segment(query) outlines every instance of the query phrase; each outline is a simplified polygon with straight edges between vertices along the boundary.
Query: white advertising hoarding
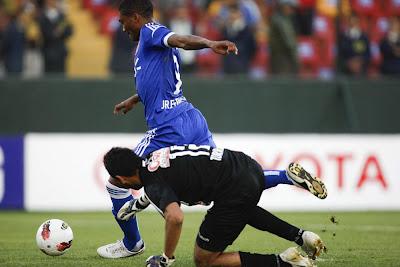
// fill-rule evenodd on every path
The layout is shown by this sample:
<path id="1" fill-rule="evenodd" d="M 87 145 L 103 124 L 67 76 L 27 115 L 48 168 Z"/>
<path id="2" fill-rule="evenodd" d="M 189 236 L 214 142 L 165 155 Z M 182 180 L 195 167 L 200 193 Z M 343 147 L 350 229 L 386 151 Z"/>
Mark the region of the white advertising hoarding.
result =
<path id="1" fill-rule="evenodd" d="M 321 176 L 328 188 L 328 197 L 324 200 L 320 200 L 306 192 L 293 186 L 281 185 L 265 191 L 259 205 L 272 210 L 355 210 L 400 209 L 400 158 L 397 153 L 400 149 L 400 135 L 277 135 L 255 134 L 219 134 L 214 136 L 217 146 L 243 151 L 253 157 L 266 169 L 283 169 L 292 161 L 298 161 L 311 172 Z M 111 204 L 105 186 L 107 174 L 102 164 L 102 157 L 112 146 L 122 146 L 133 147 L 141 139 L 142 135 L 128 134 L 27 134 L 25 141 L 25 206 L 27 210 L 110 210 Z"/>

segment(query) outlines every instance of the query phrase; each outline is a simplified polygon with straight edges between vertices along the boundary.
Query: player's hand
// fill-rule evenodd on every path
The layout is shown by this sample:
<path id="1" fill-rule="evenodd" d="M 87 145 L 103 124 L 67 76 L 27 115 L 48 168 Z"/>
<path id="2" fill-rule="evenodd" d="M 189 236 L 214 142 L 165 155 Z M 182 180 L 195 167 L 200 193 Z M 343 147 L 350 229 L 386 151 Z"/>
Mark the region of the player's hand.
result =
<path id="1" fill-rule="evenodd" d="M 116 105 L 115 105 L 113 114 L 118 114 L 122 111 L 123 114 L 125 114 L 131 110 L 139 101 L 139 99 L 138 95 L 135 95 L 127 99 Z"/>
<path id="2" fill-rule="evenodd" d="M 229 41 L 225 41 L 215 41 L 211 42 L 210 47 L 214 52 L 218 54 L 225 55 L 233 53 L 236 55 L 238 54 L 238 49 L 234 43 Z"/>
<path id="3" fill-rule="evenodd" d="M 175 257 L 169 258 L 163 253 L 162 255 L 150 256 L 146 261 L 146 267 L 168 267 L 172 265 L 175 261 Z"/>
<path id="4" fill-rule="evenodd" d="M 135 216 L 137 212 L 141 211 L 149 206 L 150 202 L 145 195 L 143 195 L 137 199 L 133 199 L 129 201 L 126 202 L 119 210 L 117 214 L 117 219 L 122 220 L 126 221 Z"/>

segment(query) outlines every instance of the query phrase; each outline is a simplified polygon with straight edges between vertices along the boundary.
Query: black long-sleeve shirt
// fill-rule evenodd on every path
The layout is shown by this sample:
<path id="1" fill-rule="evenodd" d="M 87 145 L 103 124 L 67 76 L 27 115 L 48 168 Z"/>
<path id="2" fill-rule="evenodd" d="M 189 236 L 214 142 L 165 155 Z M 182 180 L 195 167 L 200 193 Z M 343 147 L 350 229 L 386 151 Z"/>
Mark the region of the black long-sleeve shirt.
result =
<path id="1" fill-rule="evenodd" d="M 166 207 L 172 202 L 183 203 L 191 205 L 221 201 L 240 201 L 243 197 L 260 195 L 264 187 L 264 178 L 262 168 L 258 163 L 242 152 L 238 152 L 225 149 L 213 148 L 206 146 L 198 146 L 190 145 L 188 146 L 175 146 L 154 152 L 150 158 L 144 162 L 143 166 L 140 170 L 139 176 L 144 186 L 144 190 L 147 196 L 154 205 L 158 208 L 160 212 L 164 212 Z"/>

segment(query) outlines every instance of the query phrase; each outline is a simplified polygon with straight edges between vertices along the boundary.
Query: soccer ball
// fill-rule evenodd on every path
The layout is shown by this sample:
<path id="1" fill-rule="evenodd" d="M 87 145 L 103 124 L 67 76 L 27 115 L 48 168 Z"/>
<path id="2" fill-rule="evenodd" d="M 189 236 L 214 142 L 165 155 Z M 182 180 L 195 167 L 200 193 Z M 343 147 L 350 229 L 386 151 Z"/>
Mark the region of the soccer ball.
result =
<path id="1" fill-rule="evenodd" d="M 41 224 L 37 232 L 36 237 L 36 241 L 37 245 L 41 251 L 48 255 L 54 256 L 58 256 L 64 254 L 71 247 L 73 238 L 73 234 L 72 230 L 67 223 L 61 220 L 57 219 L 50 219 Z"/>

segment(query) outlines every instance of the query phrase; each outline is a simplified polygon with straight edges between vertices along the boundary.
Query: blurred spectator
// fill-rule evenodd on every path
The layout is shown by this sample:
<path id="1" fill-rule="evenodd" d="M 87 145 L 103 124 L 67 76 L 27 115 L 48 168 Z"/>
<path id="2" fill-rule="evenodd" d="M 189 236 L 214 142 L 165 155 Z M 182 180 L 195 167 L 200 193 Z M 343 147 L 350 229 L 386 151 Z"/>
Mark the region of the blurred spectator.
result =
<path id="1" fill-rule="evenodd" d="M 383 62 L 381 68 L 381 73 L 388 75 L 400 74 L 400 23 L 399 18 L 393 17 L 390 21 L 389 31 L 382 41 L 381 40 L 380 48 L 383 58 Z"/>
<path id="2" fill-rule="evenodd" d="M 196 64 L 196 74 L 200 76 L 212 76 L 220 73 L 221 67 L 221 59 L 220 55 L 215 54 L 211 49 L 203 49 L 197 51 Z M 215 8 L 211 3 L 207 10 L 200 11 L 199 19 L 196 24 L 196 35 L 199 35 L 209 39 L 213 39 L 218 40 L 222 38 L 220 32 L 218 28 L 215 24 L 215 17 L 217 14 L 216 10 L 212 9 L 212 7 Z M 216 1 L 212 2 L 216 4 Z"/>
<path id="3" fill-rule="evenodd" d="M 194 28 L 190 19 L 189 11 L 186 5 L 180 5 L 174 9 L 173 13 L 172 18 L 169 22 L 169 28 L 174 32 L 181 34 L 189 35 L 194 34 Z M 196 52 L 193 50 L 186 50 L 180 49 L 181 63 L 181 71 L 185 73 L 190 73 L 195 70 L 195 66 Z"/>
<path id="4" fill-rule="evenodd" d="M 157 21 L 162 21 L 160 22 L 166 23 L 171 16 L 171 15 L 176 7 L 179 7 L 185 5 L 186 0 L 167 0 L 169 1 L 161 0 L 154 0 L 153 2 L 155 9 L 155 17 Z"/>
<path id="5" fill-rule="evenodd" d="M 1 2 L 0 3 L 0 78 L 4 77 L 5 76 L 4 63 L 3 46 L 4 48 L 4 33 L 6 28 L 8 24 L 8 18 L 6 14 L 3 6 Z"/>
<path id="6" fill-rule="evenodd" d="M 348 28 L 345 32 L 340 35 L 339 40 L 339 56 L 345 73 L 351 75 L 361 75 L 366 73 L 370 60 L 370 42 L 368 36 L 362 31 L 359 18 L 355 15 L 351 15 L 349 19 L 349 24 Z"/>
<path id="7" fill-rule="evenodd" d="M 250 65 L 253 58 L 255 54 L 257 47 L 254 31 L 247 25 L 245 20 L 241 12 L 238 4 L 234 3 L 229 6 L 229 14 L 224 26 L 222 30 L 223 39 L 229 40 L 235 43 L 239 51 L 239 55 L 229 55 L 223 58 L 223 69 L 224 73 L 229 74 L 248 73 L 250 69 Z"/>
<path id="8" fill-rule="evenodd" d="M 272 15 L 270 25 L 270 68 L 272 74 L 296 74 L 298 71 L 298 64 L 297 45 L 296 34 L 293 23 L 292 17 L 294 14 L 296 4 L 296 0 L 279 0 L 276 12 Z"/>
<path id="9" fill-rule="evenodd" d="M 46 73 L 65 73 L 66 59 L 68 52 L 66 45 L 66 41 L 72 34 L 72 27 L 66 18 L 56 0 L 46 0 L 45 3 L 43 13 L 40 18 L 40 25 L 43 38 L 43 45 L 44 67 Z"/>
<path id="10" fill-rule="evenodd" d="M 126 73 L 133 69 L 133 56 L 135 45 L 133 41 L 129 37 L 122 29 L 121 24 L 116 31 L 113 36 L 112 43 L 112 51 L 111 55 L 110 68 L 111 72 L 116 74 L 119 73 Z"/>
<path id="11" fill-rule="evenodd" d="M 23 61 L 25 40 L 25 36 L 24 32 L 23 27 L 18 17 L 7 13 L 5 9 L 1 5 L 0 8 L 0 57 L 3 61 L 5 70 L 7 73 L 18 74 L 22 72 L 23 68 Z"/>
<path id="12" fill-rule="evenodd" d="M 299 0 L 299 6 L 296 13 L 296 22 L 298 34 L 305 36 L 309 36 L 312 35 L 313 31 L 313 23 L 315 11 L 315 8 L 316 0 Z"/>
<path id="13" fill-rule="evenodd" d="M 233 5 L 238 5 L 241 13 L 245 21 L 246 25 L 253 29 L 256 29 L 257 25 L 260 23 L 261 19 L 261 14 L 259 9 L 256 3 L 252 0 L 222 0 L 222 5 L 220 8 L 219 13 L 219 17 L 222 21 L 226 21 L 228 19 L 230 12 L 229 7 Z M 216 4 L 220 1 L 215 1 Z"/>
<path id="14" fill-rule="evenodd" d="M 37 16 L 38 14 L 36 5 L 31 1 L 26 1 L 21 17 L 22 24 L 24 25 L 26 40 L 24 58 L 24 77 L 32 78 L 41 76 L 43 72 L 43 60 L 40 48 L 42 43 L 42 38 L 39 24 L 37 20 Z"/>

